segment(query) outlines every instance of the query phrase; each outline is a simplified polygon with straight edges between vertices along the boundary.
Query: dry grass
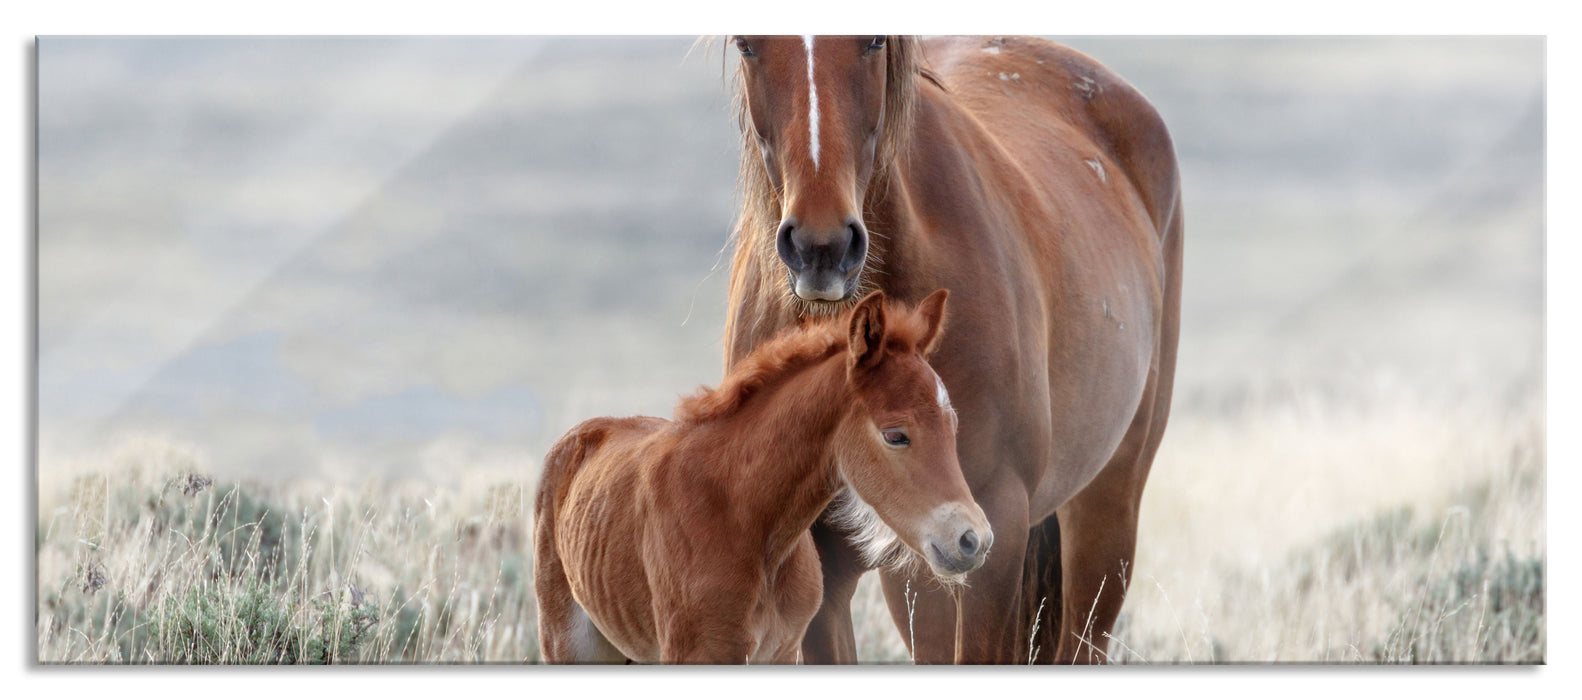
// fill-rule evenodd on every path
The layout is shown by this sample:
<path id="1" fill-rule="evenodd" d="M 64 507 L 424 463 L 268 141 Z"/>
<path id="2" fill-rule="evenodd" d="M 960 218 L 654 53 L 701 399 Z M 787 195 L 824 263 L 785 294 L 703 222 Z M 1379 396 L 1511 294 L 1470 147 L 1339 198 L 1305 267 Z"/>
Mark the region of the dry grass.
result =
<path id="1" fill-rule="evenodd" d="M 1405 395 L 1365 397 L 1367 409 L 1303 395 L 1236 416 L 1175 422 L 1146 494 L 1135 579 L 1110 655 L 1125 662 L 1542 662 L 1545 657 L 1545 430 L 1541 397 L 1502 407 L 1472 402 L 1438 403 Z"/>
<path id="2" fill-rule="evenodd" d="M 126 450 L 105 472 L 83 476 L 41 499 L 38 538 L 38 660 L 48 663 L 514 663 L 538 660 L 522 482 L 508 479 L 480 479 L 451 489 L 418 484 L 369 482 L 356 489 L 323 483 L 203 483 L 209 479 L 181 469 L 192 464 L 167 446 L 142 444 Z"/>

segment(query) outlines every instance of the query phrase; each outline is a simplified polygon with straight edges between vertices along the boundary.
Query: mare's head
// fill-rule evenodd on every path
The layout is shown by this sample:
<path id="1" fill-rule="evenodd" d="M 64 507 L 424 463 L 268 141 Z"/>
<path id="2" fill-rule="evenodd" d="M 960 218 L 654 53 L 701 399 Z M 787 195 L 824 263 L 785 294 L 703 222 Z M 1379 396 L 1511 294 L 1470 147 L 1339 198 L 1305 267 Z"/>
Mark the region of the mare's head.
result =
<path id="1" fill-rule="evenodd" d="M 918 73 L 917 43 L 911 37 L 739 36 L 731 38 L 740 57 L 738 72 L 738 106 L 743 136 L 741 244 L 771 249 L 784 269 L 791 296 L 803 307 L 815 311 L 838 309 L 857 297 L 869 259 L 870 237 L 862 213 L 867 193 L 896 154 L 910 118 L 914 76 Z"/>
<path id="2" fill-rule="evenodd" d="M 946 579 L 958 578 L 983 564 L 994 536 L 983 512 L 975 502 L 960 470 L 955 438 L 957 419 L 942 381 L 926 360 L 940 340 L 947 291 L 941 289 L 928 297 L 915 310 L 896 305 L 886 306 L 882 291 L 867 296 L 853 308 L 849 326 L 848 375 L 858 401 L 840 430 L 836 450 L 840 473 L 847 486 L 836 508 L 837 521 L 846 526 L 873 563 L 897 563 L 907 549 L 927 563 L 935 574 Z"/>

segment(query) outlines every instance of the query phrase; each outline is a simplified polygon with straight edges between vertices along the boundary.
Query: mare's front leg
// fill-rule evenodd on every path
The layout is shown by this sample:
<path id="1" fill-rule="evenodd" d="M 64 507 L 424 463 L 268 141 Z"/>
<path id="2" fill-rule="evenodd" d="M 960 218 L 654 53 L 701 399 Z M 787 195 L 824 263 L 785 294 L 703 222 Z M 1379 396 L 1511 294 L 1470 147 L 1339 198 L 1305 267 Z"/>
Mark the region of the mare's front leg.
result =
<path id="1" fill-rule="evenodd" d="M 810 529 L 817 548 L 823 584 L 822 602 L 806 631 L 801 646 L 804 664 L 854 664 L 859 662 L 852 622 L 851 603 L 860 578 L 867 568 L 862 562 L 859 554 L 846 537 L 845 533 L 830 526 L 822 518 Z"/>
<path id="2" fill-rule="evenodd" d="M 967 574 L 967 586 L 958 590 L 964 618 L 961 662 L 969 664 L 1006 664 L 1025 663 L 1022 611 L 1021 591 L 1027 537 L 1027 495 L 1020 482 L 1001 484 L 977 498 L 993 528 L 994 544 L 982 568 Z M 886 600 L 892 616 L 916 663 L 947 664 L 956 662 L 956 601 L 945 587 L 933 579 L 925 564 L 919 564 L 917 570 L 884 570 L 881 575 Z"/>

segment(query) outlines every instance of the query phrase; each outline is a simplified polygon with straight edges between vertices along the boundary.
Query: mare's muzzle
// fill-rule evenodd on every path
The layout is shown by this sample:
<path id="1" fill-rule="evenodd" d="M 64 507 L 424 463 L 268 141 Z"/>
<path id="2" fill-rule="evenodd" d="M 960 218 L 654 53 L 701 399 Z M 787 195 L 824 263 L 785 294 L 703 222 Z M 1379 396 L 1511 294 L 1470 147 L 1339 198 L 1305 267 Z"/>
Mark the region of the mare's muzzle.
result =
<path id="1" fill-rule="evenodd" d="M 789 281 L 796 296 L 807 301 L 841 301 L 855 293 L 868 248 L 868 235 L 862 222 L 854 218 L 847 219 L 844 226 L 826 229 L 802 226 L 793 218 L 786 218 L 781 225 L 776 238 L 777 252 L 789 270 Z"/>

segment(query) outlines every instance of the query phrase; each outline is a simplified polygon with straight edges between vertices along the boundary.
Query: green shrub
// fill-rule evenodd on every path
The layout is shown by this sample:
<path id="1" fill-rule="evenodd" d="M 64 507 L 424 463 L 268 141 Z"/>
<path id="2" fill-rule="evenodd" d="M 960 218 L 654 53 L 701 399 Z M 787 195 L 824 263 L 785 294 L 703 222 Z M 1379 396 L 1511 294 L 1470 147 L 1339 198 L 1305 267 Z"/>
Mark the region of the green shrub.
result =
<path id="1" fill-rule="evenodd" d="M 316 664 L 357 662 L 359 647 L 371 637 L 370 631 L 377 619 L 372 607 L 358 594 L 314 597 L 307 610 L 294 610 L 250 575 L 233 590 L 216 595 L 212 591 L 190 590 L 183 597 L 168 597 L 160 607 L 149 655 L 157 663 L 188 664 Z"/>

